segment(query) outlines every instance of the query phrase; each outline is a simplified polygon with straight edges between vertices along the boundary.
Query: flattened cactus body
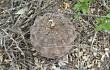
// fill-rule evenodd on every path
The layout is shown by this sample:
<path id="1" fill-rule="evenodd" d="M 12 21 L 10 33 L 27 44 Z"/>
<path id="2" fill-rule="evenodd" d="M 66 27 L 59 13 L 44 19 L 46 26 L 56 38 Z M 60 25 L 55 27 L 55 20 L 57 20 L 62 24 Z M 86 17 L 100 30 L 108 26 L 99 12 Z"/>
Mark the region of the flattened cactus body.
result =
<path id="1" fill-rule="evenodd" d="M 49 58 L 53 58 L 58 57 L 64 54 L 64 53 L 68 53 L 69 51 L 72 47 L 71 45 L 73 44 L 76 37 L 76 34 L 75 29 L 70 19 L 70 18 L 67 17 L 63 14 L 59 13 L 47 13 L 42 16 L 37 17 L 35 21 L 30 30 L 30 37 L 32 45 L 36 48 L 37 51 L 41 56 Z"/>

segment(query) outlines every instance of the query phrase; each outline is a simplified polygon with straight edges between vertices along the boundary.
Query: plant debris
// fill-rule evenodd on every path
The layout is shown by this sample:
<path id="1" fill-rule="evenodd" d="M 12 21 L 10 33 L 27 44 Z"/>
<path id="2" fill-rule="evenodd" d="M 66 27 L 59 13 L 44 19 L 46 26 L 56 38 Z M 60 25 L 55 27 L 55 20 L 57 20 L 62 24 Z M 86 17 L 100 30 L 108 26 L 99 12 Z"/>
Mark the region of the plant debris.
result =
<path id="1" fill-rule="evenodd" d="M 97 19 L 96 21 L 96 17 L 103 17 L 110 11 L 109 7 L 110 5 L 110 1 L 108 0 L 94 0 L 92 4 L 90 5 L 88 13 L 89 13 L 89 16 L 85 14 L 82 14 L 80 10 L 81 17 L 77 20 L 72 18 L 76 12 L 77 11 L 73 9 L 74 4 L 78 2 L 78 0 L 0 0 L 0 70 L 110 70 L 110 33 L 109 31 L 105 31 L 95 32 L 94 29 L 96 25 Z M 45 49 L 49 44 L 51 39 L 47 39 L 50 37 L 45 37 L 49 42 L 42 44 L 41 37 L 43 37 L 46 35 L 42 31 L 46 31 L 46 34 L 47 34 L 51 35 L 47 32 L 49 32 L 52 34 L 51 30 L 57 27 L 58 27 L 56 23 L 57 21 L 59 25 L 59 21 L 60 22 L 66 23 L 67 26 L 60 26 L 58 32 L 62 35 L 55 40 L 61 40 L 64 35 L 64 39 L 67 39 L 68 35 L 72 37 L 68 40 L 64 40 L 66 44 L 71 45 L 72 49 L 71 49 L 70 53 L 68 50 L 71 48 L 67 48 L 65 51 L 69 53 L 65 55 L 64 54 L 62 58 L 60 58 L 62 54 L 60 52 L 57 59 L 49 59 L 44 57 L 54 57 L 51 55 L 46 55 L 45 56 L 43 52 L 42 56 L 39 56 L 35 47 L 36 45 L 31 43 L 30 36 L 32 36 L 33 32 L 32 30 L 30 33 L 30 28 L 32 28 L 32 26 L 39 25 L 38 29 L 42 28 L 39 32 L 42 33 L 38 37 L 41 39 L 37 39 L 37 42 L 43 45 L 43 49 Z M 56 53 L 55 50 L 59 51 L 63 50 L 57 50 L 58 46 L 63 46 L 62 43 L 58 42 L 58 45 L 56 42 L 57 47 L 51 50 Z M 41 23 L 46 23 L 48 22 L 52 24 L 43 27 L 48 27 L 50 28 L 43 29 L 43 28 L 40 26 L 45 25 Z M 71 25 L 70 31 L 71 32 L 67 31 L 69 33 L 66 34 L 63 29 L 70 28 Z M 53 13 L 52 19 L 48 19 L 49 15 L 52 15 Z M 72 31 L 75 31 L 75 34 L 77 34 L 77 37 L 74 35 Z M 72 38 L 74 42 L 72 44 L 72 39 L 71 41 Z M 63 18 L 65 20 L 60 20 Z M 69 26 L 69 21 L 71 24 Z M 36 27 L 34 32 L 36 32 Z M 41 21 L 40 23 L 37 22 Z"/>

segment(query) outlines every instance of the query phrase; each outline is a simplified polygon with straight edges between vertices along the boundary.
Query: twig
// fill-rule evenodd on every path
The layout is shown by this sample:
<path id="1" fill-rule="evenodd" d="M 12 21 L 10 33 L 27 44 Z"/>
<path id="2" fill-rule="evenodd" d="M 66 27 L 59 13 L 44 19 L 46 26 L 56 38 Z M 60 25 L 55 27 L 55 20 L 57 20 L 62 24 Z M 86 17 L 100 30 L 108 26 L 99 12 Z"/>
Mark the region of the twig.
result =
<path id="1" fill-rule="evenodd" d="M 20 47 L 18 46 L 18 42 L 13 39 L 4 29 L 1 29 L 7 34 L 8 38 L 9 36 L 11 40 L 14 40 L 13 41 L 16 45 L 16 47 L 20 50 L 22 55 L 24 55 L 24 54 Z"/>
<path id="2" fill-rule="evenodd" d="M 92 15 L 84 14 L 79 13 L 78 15 L 83 16 L 92 17 L 101 18 L 105 18 L 103 17 L 107 18 L 109 17 L 105 16 L 95 15 L 90 14 Z M 67 14 L 74 15 L 78 13 L 64 13 Z"/>
<path id="3" fill-rule="evenodd" d="M 95 40 L 97 32 L 95 32 L 94 37 L 93 37 L 91 46 L 92 46 Z"/>
<path id="4" fill-rule="evenodd" d="M 20 50 L 22 55 L 24 55 L 24 53 L 19 46 L 18 42 L 16 41 L 11 37 L 10 39 L 14 41 L 16 45 L 16 47 Z"/>
<path id="5" fill-rule="evenodd" d="M 28 44 L 27 44 L 24 36 L 21 29 L 19 29 L 20 31 L 21 37 L 22 37 L 24 41 L 26 46 L 28 46 Z"/>

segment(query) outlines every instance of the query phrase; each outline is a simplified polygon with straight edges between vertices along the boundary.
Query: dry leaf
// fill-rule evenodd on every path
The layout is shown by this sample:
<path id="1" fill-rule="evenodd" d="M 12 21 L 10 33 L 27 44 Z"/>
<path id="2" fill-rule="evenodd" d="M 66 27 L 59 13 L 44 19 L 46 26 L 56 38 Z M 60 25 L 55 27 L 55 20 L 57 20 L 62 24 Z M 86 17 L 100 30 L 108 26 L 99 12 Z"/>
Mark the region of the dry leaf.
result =
<path id="1" fill-rule="evenodd" d="M 52 22 L 51 27 L 54 27 L 55 25 L 55 23 L 53 23 Z"/>
<path id="2" fill-rule="evenodd" d="M 109 48 L 106 48 L 103 50 L 108 51 L 109 51 Z"/>
<path id="3" fill-rule="evenodd" d="M 83 52 L 79 52 L 79 56 L 80 58 L 83 54 Z"/>
<path id="4" fill-rule="evenodd" d="M 98 61 L 98 66 L 96 66 L 100 68 L 101 67 L 101 63 L 102 62 Z"/>
<path id="5" fill-rule="evenodd" d="M 109 53 L 107 52 L 105 52 L 105 54 L 108 58 L 109 57 Z"/>
<path id="6" fill-rule="evenodd" d="M 95 8 L 92 8 L 88 10 L 88 14 L 93 14 L 95 10 Z"/>
<path id="7" fill-rule="evenodd" d="M 36 67 L 36 69 L 40 68 L 42 66 L 39 64 L 39 60 L 36 58 L 34 58 Z"/>
<path id="8" fill-rule="evenodd" d="M 3 52 L 0 48 L 0 62 L 4 61 L 3 60 Z"/>
<path id="9" fill-rule="evenodd" d="M 65 66 L 66 64 L 63 60 L 59 60 L 58 65 L 61 66 Z"/>
<path id="10" fill-rule="evenodd" d="M 70 4 L 66 2 L 63 2 L 63 8 L 66 9 L 70 7 Z"/>
<path id="11" fill-rule="evenodd" d="M 108 58 L 109 56 L 109 48 L 105 48 L 104 51 L 105 49 L 105 54 Z"/>
<path id="12" fill-rule="evenodd" d="M 53 70 L 60 70 L 60 68 L 56 67 L 55 64 L 53 64 L 52 69 Z"/>
<path id="13" fill-rule="evenodd" d="M 94 65 L 92 64 L 87 65 L 88 68 L 90 68 Z"/>
<path id="14" fill-rule="evenodd" d="M 101 60 L 102 61 L 104 61 L 105 55 L 106 54 L 102 55 Z"/>
<path id="15" fill-rule="evenodd" d="M 8 63 L 12 62 L 13 59 L 6 59 L 4 60 L 7 64 Z"/>
<path id="16" fill-rule="evenodd" d="M 24 14 L 27 10 L 28 12 L 28 7 L 27 6 L 21 9 L 16 13 L 14 14 Z"/>
<path id="17" fill-rule="evenodd" d="M 35 51 L 35 48 L 32 48 L 31 51 Z"/>
<path id="18" fill-rule="evenodd" d="M 106 9 L 109 10 L 110 10 L 110 5 L 108 6 L 107 4 Z"/>
<path id="19" fill-rule="evenodd" d="M 83 56 L 84 61 L 87 61 L 88 60 L 88 56 Z"/>

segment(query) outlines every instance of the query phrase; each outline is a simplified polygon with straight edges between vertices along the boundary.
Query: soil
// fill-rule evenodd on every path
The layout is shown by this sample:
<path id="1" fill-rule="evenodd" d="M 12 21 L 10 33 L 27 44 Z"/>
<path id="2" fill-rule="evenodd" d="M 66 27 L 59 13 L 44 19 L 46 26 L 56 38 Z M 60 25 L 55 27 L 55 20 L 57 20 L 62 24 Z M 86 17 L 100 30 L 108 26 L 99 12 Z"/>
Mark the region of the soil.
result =
<path id="1" fill-rule="evenodd" d="M 88 13 L 90 14 L 89 16 L 84 14 L 81 14 L 81 18 L 77 19 L 74 18 L 74 14 L 77 12 L 73 8 L 73 6 L 80 0 L 1 0 L 0 3 L 0 70 L 109 70 L 110 68 L 110 59 L 109 57 L 110 53 L 109 48 L 110 50 L 110 32 L 108 31 L 103 30 L 95 33 L 94 29 L 96 25 L 97 20 L 96 19 L 97 15 L 103 16 L 109 13 L 109 3 L 110 1 L 106 0 L 105 1 L 101 0 L 95 0 L 91 5 Z M 70 47 L 71 45 L 71 51 L 70 49 L 68 50 L 66 49 L 64 50 L 69 53 L 63 54 L 65 53 L 58 54 L 58 58 L 54 57 L 50 54 L 46 55 L 43 51 L 40 51 L 41 54 L 38 54 L 38 50 L 36 49 L 34 44 L 32 44 L 32 40 L 30 38 L 32 33 L 31 29 L 34 25 L 36 21 L 36 17 L 37 18 L 37 22 L 41 20 L 39 19 L 38 19 L 48 13 L 56 13 L 58 12 L 66 16 L 62 16 L 64 17 L 68 17 L 67 19 L 62 21 L 58 20 L 55 18 L 57 22 L 63 22 L 67 24 L 66 28 L 70 28 L 70 25 L 67 27 L 68 25 L 66 22 L 69 20 L 72 24 L 71 26 L 75 26 L 71 29 L 74 30 L 67 33 L 69 34 L 66 34 L 63 27 L 61 25 L 58 31 L 54 31 L 60 33 L 62 30 L 61 36 L 65 36 L 65 38 L 64 38 L 66 42 L 65 43 L 69 44 Z M 78 35 L 74 38 L 74 43 L 70 44 L 71 40 L 74 36 L 72 35 L 75 35 L 70 33 L 74 31 L 76 32 L 74 33 Z M 56 53 L 56 49 L 59 51 L 63 50 L 61 49 L 54 48 L 51 50 L 47 49 L 50 51 L 49 53 L 53 52 Z M 47 44 L 51 42 L 48 35 L 48 37 L 43 38 L 48 40 L 49 41 L 40 45 L 44 45 L 49 46 L 45 44 Z M 36 39 L 37 35 L 35 38 L 37 42 L 38 43 L 42 43 L 42 41 L 38 39 L 39 40 Z M 58 46 L 56 47 L 61 46 L 63 45 L 56 42 L 54 43 Z M 45 36 L 42 35 L 46 35 L 42 32 L 40 33 L 43 33 L 38 37 L 40 38 Z M 70 35 L 70 39 L 68 40 L 66 35 Z M 47 22 L 47 20 L 43 19 L 42 22 Z M 52 24 L 52 28 L 56 25 Z M 55 41 L 61 39 L 55 39 Z M 81 10 L 80 13 L 82 13 Z M 57 37 L 57 36 L 58 35 L 54 36 Z M 48 26 L 43 26 L 46 27 Z"/>

